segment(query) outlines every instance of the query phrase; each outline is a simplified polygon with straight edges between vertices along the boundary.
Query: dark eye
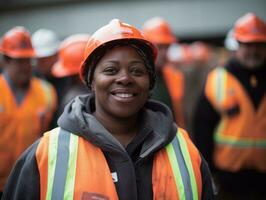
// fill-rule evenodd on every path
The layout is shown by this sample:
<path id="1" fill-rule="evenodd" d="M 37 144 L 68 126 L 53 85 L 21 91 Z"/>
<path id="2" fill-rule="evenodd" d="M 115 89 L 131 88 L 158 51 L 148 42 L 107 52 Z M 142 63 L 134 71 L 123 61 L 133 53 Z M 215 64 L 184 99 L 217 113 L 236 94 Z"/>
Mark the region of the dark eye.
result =
<path id="1" fill-rule="evenodd" d="M 116 67 L 112 66 L 110 67 L 108 67 L 104 68 L 103 73 L 107 75 L 112 75 L 116 74 L 118 70 L 117 69 Z"/>
<path id="2" fill-rule="evenodd" d="M 132 67 L 131 70 L 132 75 L 137 76 L 145 75 L 147 72 L 146 68 L 141 66 L 135 66 L 137 67 Z"/>

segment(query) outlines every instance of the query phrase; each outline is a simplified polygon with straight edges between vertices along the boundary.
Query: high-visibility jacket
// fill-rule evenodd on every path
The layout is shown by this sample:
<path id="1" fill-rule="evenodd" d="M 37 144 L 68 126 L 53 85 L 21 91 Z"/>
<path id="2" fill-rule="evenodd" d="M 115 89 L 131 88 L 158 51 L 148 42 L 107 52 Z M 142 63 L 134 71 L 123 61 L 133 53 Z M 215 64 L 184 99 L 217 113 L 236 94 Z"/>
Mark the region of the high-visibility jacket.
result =
<path id="1" fill-rule="evenodd" d="M 114 200 L 119 198 L 114 183 L 116 177 L 112 176 L 107 162 L 101 149 L 95 146 L 83 138 L 69 132 L 61 128 L 56 128 L 49 132 L 45 133 L 37 148 L 36 157 L 40 178 L 40 191 L 41 195 L 40 199 L 110 199 Z M 187 133 L 180 129 L 171 143 L 156 153 L 153 162 L 152 178 L 153 192 L 153 199 L 190 200 L 201 199 L 202 185 L 202 179 L 200 170 L 201 158 L 197 150 L 188 138 Z"/>
<path id="2" fill-rule="evenodd" d="M 1 162 L 0 167 L 0 191 L 2 191 L 7 178 L 11 170 L 13 165 L 23 151 L 35 141 L 41 134 L 46 128 L 46 130 L 56 106 L 56 96 L 55 91 L 51 85 L 47 82 L 36 78 L 32 78 L 29 88 L 23 100 L 20 105 L 17 105 L 15 98 L 11 89 L 3 75 L 0 75 L 0 89 L 1 93 L 0 98 L 0 159 Z"/>
<path id="3" fill-rule="evenodd" d="M 172 104 L 174 116 L 175 116 L 175 120 L 178 125 L 182 127 L 184 127 L 185 122 L 184 121 L 184 110 L 183 106 L 184 90 L 184 77 L 183 73 L 179 70 L 174 69 L 174 66 L 167 64 L 169 65 L 165 65 L 162 69 L 162 73 L 164 77 L 165 82 L 169 92 Z"/>
<path id="4" fill-rule="evenodd" d="M 266 172 L 266 95 L 263 97 L 257 110 L 254 107 L 248 94 L 238 80 L 224 68 L 220 67 L 210 73 L 207 79 L 205 91 L 206 96 L 213 106 L 221 115 L 221 119 L 216 129 L 214 136 L 215 143 L 214 156 L 214 163 L 217 168 L 227 171 L 237 171 L 241 169 L 254 169 L 259 171 Z"/>

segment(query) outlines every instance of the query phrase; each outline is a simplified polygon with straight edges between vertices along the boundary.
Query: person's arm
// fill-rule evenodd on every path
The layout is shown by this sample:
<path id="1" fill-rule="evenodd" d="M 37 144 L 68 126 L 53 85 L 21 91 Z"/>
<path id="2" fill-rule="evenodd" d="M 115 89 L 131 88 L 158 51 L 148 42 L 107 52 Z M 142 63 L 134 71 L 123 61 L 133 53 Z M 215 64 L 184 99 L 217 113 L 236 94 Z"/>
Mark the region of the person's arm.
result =
<path id="1" fill-rule="evenodd" d="M 3 192 L 2 200 L 33 200 L 40 199 L 40 178 L 35 155 L 36 149 L 38 145 L 38 141 L 37 141 L 27 149 L 17 161 L 9 176 Z"/>
<path id="2" fill-rule="evenodd" d="M 197 105 L 193 121 L 193 137 L 195 144 L 204 157 L 208 163 L 212 171 L 213 167 L 212 163 L 213 143 L 213 137 L 214 131 L 220 119 L 220 116 L 213 107 L 203 92 L 202 92 Z"/>

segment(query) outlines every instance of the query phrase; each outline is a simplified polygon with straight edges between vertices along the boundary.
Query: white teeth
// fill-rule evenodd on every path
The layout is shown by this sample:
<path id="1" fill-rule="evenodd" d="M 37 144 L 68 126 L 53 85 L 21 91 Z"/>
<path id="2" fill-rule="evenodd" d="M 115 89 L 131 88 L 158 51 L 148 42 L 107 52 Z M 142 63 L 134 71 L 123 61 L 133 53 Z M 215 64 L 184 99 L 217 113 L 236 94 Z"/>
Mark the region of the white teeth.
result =
<path id="1" fill-rule="evenodd" d="M 128 98 L 133 97 L 133 94 L 123 93 L 116 93 L 115 96 L 117 96 L 121 98 Z"/>

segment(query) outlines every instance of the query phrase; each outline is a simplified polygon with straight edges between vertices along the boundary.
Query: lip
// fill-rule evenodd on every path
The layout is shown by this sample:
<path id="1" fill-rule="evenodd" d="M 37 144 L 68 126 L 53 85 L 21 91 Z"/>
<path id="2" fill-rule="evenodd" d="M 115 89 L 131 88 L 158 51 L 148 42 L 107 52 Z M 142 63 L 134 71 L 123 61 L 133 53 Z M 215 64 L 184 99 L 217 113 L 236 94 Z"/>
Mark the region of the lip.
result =
<path id="1" fill-rule="evenodd" d="M 115 89 L 110 92 L 113 98 L 118 101 L 123 102 L 130 102 L 135 100 L 137 95 L 137 92 L 133 90 L 125 89 L 117 88 L 119 89 Z"/>

